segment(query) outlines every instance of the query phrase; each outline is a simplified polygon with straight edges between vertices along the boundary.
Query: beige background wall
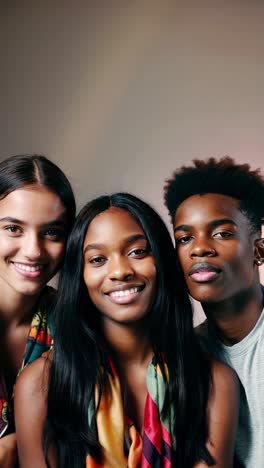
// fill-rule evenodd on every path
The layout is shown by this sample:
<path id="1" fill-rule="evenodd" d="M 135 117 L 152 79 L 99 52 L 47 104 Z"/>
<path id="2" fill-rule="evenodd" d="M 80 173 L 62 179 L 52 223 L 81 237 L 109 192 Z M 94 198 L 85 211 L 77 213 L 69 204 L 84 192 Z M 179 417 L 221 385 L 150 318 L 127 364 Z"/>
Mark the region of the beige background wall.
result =
<path id="1" fill-rule="evenodd" d="M 12 154 L 26 152 L 43 152 L 60 165 L 70 177 L 77 195 L 79 206 L 91 197 L 104 192 L 123 190 L 134 192 L 150 202 L 168 219 L 162 200 L 162 188 L 164 180 L 176 167 L 197 157 L 232 155 L 239 161 L 248 161 L 255 166 L 263 165 L 264 133 L 264 1 L 260 0 L 124 0 L 120 1 L 15 0 L 0 2 L 0 46 L 1 62 L 0 85 L 0 154 L 2 159 Z"/>

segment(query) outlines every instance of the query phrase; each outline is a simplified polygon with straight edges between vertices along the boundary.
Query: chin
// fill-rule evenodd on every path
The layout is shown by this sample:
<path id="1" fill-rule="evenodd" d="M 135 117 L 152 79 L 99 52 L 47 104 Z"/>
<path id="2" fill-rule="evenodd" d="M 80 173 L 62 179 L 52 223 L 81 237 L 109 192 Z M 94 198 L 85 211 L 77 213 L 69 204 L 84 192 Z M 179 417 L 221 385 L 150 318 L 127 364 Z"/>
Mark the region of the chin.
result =
<path id="1" fill-rule="evenodd" d="M 190 288 L 189 291 L 190 296 L 197 301 L 203 303 L 212 303 L 221 301 L 223 297 L 223 292 L 218 290 L 214 288 L 213 291 L 211 287 L 207 285 L 203 285 L 199 290 L 197 289 Z"/>
<path id="2" fill-rule="evenodd" d="M 17 290 L 17 292 L 25 296 L 33 296 L 39 294 L 41 294 L 40 293 L 44 287 L 44 285 L 39 285 L 37 288 L 36 286 L 33 288 L 22 288 L 19 290 Z"/>

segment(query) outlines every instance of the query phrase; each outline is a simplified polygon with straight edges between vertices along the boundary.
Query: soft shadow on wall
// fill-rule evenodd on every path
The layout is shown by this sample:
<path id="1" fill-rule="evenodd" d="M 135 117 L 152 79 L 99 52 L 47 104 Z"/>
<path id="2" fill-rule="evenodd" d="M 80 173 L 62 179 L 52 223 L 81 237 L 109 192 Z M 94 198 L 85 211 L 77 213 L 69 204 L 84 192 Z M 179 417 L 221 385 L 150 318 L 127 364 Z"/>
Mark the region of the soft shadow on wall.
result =
<path id="1" fill-rule="evenodd" d="M 138 1 L 114 0 L 103 2 L 89 0 L 61 1 L 14 0 L 0 3 L 0 45 L 1 63 L 0 86 L 0 154 L 2 158 L 12 154 L 27 152 L 45 153 L 61 166 L 70 177 L 77 195 L 79 207 L 97 194 L 121 190 L 130 191 L 141 196 L 157 208 L 168 223 L 168 218 L 163 202 L 162 188 L 165 180 L 177 166 L 188 163 L 195 157 L 203 158 L 228 154 L 243 162 L 250 162 L 254 167 L 262 166 L 264 147 L 264 59 L 264 2 L 257 0 L 199 0 L 142 0 Z"/>

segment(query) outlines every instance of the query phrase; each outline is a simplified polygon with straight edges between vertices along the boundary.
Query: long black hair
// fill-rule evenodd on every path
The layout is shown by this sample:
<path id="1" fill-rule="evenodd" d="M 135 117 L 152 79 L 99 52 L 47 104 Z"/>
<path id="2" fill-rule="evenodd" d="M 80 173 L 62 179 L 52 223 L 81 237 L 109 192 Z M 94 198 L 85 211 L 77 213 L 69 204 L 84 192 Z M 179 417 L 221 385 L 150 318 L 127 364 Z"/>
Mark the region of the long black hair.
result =
<path id="1" fill-rule="evenodd" d="M 12 156 L 0 162 L 0 200 L 7 196 L 11 192 L 29 185 L 39 185 L 56 194 L 61 200 L 66 209 L 67 217 L 67 223 L 69 229 L 74 222 L 76 209 L 75 198 L 69 181 L 61 169 L 49 159 L 42 155 L 35 154 L 31 155 L 27 154 L 18 155 Z"/>
<path id="2" fill-rule="evenodd" d="M 68 241 L 64 266 L 60 277 L 57 301 L 54 312 L 55 344 L 51 366 L 47 408 L 47 422 L 45 427 L 43 441 L 46 454 L 51 440 L 55 442 L 57 450 L 59 467 L 79 468 L 84 466 L 87 453 L 91 454 L 98 462 L 102 461 L 102 452 L 98 439 L 95 419 L 88 422 L 88 406 L 95 403 L 94 398 L 95 383 L 99 383 L 99 389 L 107 389 L 107 379 L 108 365 L 99 345 L 94 326 L 95 307 L 89 299 L 85 300 L 88 294 L 83 281 L 83 245 L 88 227 L 94 218 L 111 207 L 117 207 L 128 211 L 142 227 L 153 255 L 157 272 L 157 290 L 149 321 L 152 344 L 155 356 L 162 368 L 162 355 L 166 357 L 170 377 L 167 383 L 167 393 L 163 410 L 166 414 L 170 405 L 174 404 L 176 417 L 174 423 L 177 445 L 174 463 L 179 467 L 191 468 L 198 460 L 203 459 L 209 464 L 213 461 L 205 447 L 208 436 L 207 407 L 211 378 L 210 363 L 199 348 L 193 331 L 192 310 L 183 279 L 177 268 L 174 247 L 168 231 L 160 216 L 147 204 L 131 194 L 117 193 L 110 196 L 102 196 L 88 203 L 79 213 Z"/>

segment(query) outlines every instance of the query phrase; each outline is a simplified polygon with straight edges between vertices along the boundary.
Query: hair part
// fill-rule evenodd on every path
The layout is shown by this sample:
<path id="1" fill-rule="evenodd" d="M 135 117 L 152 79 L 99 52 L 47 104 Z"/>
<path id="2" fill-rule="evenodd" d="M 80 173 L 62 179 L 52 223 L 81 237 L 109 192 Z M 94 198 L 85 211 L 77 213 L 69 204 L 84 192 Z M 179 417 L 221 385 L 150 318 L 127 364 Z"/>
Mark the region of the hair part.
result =
<path id="1" fill-rule="evenodd" d="M 183 166 L 174 172 L 171 178 L 166 181 L 164 188 L 164 199 L 173 224 L 176 210 L 182 202 L 193 195 L 201 195 L 211 193 L 222 194 L 233 198 L 239 200 L 239 208 L 244 215 L 248 218 L 252 232 L 260 232 L 264 216 L 264 179 L 259 168 L 252 171 L 249 164 L 238 164 L 232 157 L 226 156 L 218 160 L 212 157 L 206 160 L 193 159 L 193 166 Z"/>
<path id="2" fill-rule="evenodd" d="M 54 163 L 43 155 L 34 154 L 32 155 L 27 154 L 25 155 L 16 155 L 8 158 L 0 162 L 0 200 L 2 199 L 15 190 L 21 189 L 25 186 L 32 185 L 39 185 L 56 194 L 61 200 L 66 209 L 68 226 L 71 227 L 75 218 L 76 207 L 74 195 L 69 181 L 61 169 Z"/>

